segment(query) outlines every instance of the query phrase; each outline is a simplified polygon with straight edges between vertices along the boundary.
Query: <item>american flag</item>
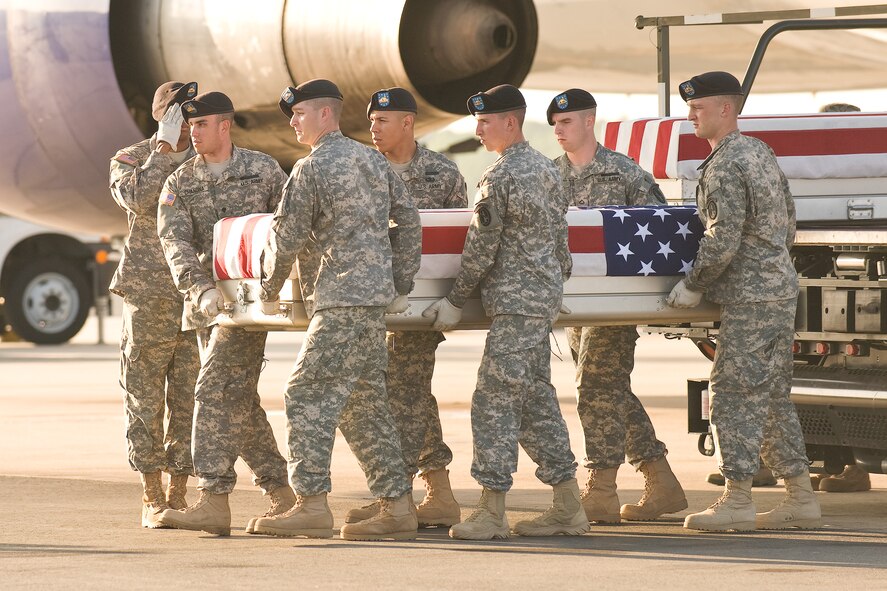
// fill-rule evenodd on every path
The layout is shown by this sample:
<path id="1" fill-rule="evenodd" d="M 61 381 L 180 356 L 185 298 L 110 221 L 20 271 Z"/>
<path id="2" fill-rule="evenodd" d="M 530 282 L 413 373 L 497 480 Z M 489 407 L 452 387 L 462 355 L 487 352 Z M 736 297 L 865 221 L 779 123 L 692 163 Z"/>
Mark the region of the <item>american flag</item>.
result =
<path id="1" fill-rule="evenodd" d="M 597 208 L 602 217 L 603 237 L 603 250 L 606 261 L 606 276 L 684 275 L 691 270 L 704 229 L 695 208 L 690 206 L 645 206 L 641 207 L 619 207 Z"/>
<path id="2" fill-rule="evenodd" d="M 687 273 L 692 267 L 703 229 L 693 206 L 644 206 L 634 207 L 570 208 L 566 216 L 569 227 L 569 245 L 573 260 L 573 276 L 628 276 L 679 275 Z M 214 270 L 216 280 L 260 277 L 260 255 L 268 240 L 273 214 L 254 214 L 238 218 L 226 218 L 218 222 L 214 229 Z M 416 279 L 442 279 L 455 277 L 459 273 L 462 250 L 473 213 L 470 209 L 456 210 L 423 210 L 421 214 L 423 229 L 422 264 Z"/>

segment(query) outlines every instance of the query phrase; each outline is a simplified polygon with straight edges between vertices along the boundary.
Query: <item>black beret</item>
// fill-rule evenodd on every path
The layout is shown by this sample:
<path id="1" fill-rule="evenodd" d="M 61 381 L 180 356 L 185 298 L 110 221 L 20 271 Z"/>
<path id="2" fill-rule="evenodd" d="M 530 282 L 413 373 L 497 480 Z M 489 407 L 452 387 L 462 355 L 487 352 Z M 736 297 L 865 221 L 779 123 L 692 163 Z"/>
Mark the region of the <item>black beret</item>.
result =
<path id="1" fill-rule="evenodd" d="M 679 85 L 679 92 L 684 101 L 712 96 L 729 95 L 744 95 L 739 80 L 731 74 L 721 71 L 714 71 L 695 76 Z"/>
<path id="2" fill-rule="evenodd" d="M 369 119 L 371 112 L 375 110 L 384 111 L 400 111 L 417 113 L 417 105 L 413 96 L 408 90 L 398 87 L 378 90 L 371 97 L 367 107 L 367 118 Z"/>
<path id="3" fill-rule="evenodd" d="M 498 113 L 516 110 L 527 107 L 525 100 L 519 89 L 509 84 L 503 84 L 492 88 L 485 92 L 481 92 L 470 97 L 467 102 L 469 112 L 473 115 L 477 113 Z"/>
<path id="4" fill-rule="evenodd" d="M 176 103 L 181 104 L 190 99 L 194 98 L 197 94 L 198 86 L 197 82 L 184 83 L 175 81 L 170 81 L 158 87 L 155 93 L 152 104 L 152 115 L 155 120 L 159 122 L 172 104 Z"/>
<path id="5" fill-rule="evenodd" d="M 559 94 L 553 98 L 547 109 L 547 120 L 550 125 L 554 125 L 552 117 L 554 113 L 563 112 L 571 112 L 585 110 L 595 108 L 597 104 L 593 96 L 585 90 L 573 88 L 565 91 Z"/>
<path id="6" fill-rule="evenodd" d="M 186 102 L 182 105 L 183 117 L 187 122 L 190 118 L 216 114 L 231 113 L 235 110 L 232 102 L 228 96 L 220 92 L 213 91 L 198 95 L 193 99 Z"/>
<path id="7" fill-rule="evenodd" d="M 287 87 L 281 94 L 279 102 L 279 106 L 284 115 L 288 118 L 292 117 L 292 108 L 294 105 L 304 101 L 319 98 L 331 98 L 343 100 L 343 96 L 336 85 L 331 81 L 323 79 L 314 79 L 305 82 L 295 87 Z"/>

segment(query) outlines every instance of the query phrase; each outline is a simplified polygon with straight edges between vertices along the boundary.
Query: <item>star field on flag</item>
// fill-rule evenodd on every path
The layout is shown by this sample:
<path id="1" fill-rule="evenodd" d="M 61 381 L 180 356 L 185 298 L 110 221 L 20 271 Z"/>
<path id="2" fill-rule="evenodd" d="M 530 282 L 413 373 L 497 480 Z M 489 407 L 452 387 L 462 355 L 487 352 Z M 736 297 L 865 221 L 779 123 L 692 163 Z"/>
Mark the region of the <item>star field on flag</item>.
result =
<path id="1" fill-rule="evenodd" d="M 688 273 L 692 267 L 704 229 L 697 215 L 696 208 L 691 206 L 645 206 L 641 207 L 615 207 L 599 208 L 603 218 L 604 249 L 607 264 L 606 275 L 613 276 L 679 275 Z"/>

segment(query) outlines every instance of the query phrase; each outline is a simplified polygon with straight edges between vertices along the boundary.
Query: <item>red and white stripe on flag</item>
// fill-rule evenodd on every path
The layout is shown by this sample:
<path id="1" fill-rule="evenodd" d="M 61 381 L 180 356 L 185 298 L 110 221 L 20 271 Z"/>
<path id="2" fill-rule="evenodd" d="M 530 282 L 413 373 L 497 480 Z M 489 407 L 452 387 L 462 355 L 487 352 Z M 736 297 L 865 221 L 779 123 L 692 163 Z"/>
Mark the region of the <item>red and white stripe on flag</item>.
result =
<path id="1" fill-rule="evenodd" d="M 810 115 L 744 116 L 739 118 L 739 128 L 743 134 L 761 139 L 775 151 L 780 166 L 787 177 L 793 179 L 846 178 L 874 178 L 887 177 L 887 113 L 823 113 Z M 712 150 L 707 141 L 696 137 L 691 121 L 678 118 L 661 118 L 607 123 L 604 144 L 609 148 L 628 155 L 659 179 L 673 178 L 695 180 L 699 175 L 697 168 Z"/>
<path id="2" fill-rule="evenodd" d="M 425 210 L 421 212 L 423 231 L 422 260 L 416 279 L 430 279 L 453 278 L 458 274 L 461 263 L 461 255 L 473 210 L 463 210 Z M 567 220 L 569 228 L 569 246 L 573 259 L 573 276 L 606 276 L 606 260 L 604 252 L 603 220 L 599 211 L 591 209 L 586 210 L 572 209 L 567 212 Z"/>
<path id="3" fill-rule="evenodd" d="M 214 226 L 214 275 L 216 280 L 260 278 L 260 256 L 268 240 L 273 219 L 272 214 L 252 214 L 244 217 L 222 219 Z M 473 212 L 469 209 L 421 210 L 423 230 L 421 266 L 416 279 L 435 279 L 454 278 L 459 272 L 463 247 Z M 607 263 L 604 252 L 603 219 L 601 213 L 594 209 L 583 210 L 572 208 L 566 213 L 569 229 L 569 247 L 572 254 L 574 276 L 606 276 Z"/>
<path id="4" fill-rule="evenodd" d="M 268 240 L 274 215 L 261 213 L 237 217 L 224 218 L 214 225 L 213 250 L 213 262 L 214 276 L 216 280 L 251 278 L 259 278 L 261 274 L 261 254 Z"/>

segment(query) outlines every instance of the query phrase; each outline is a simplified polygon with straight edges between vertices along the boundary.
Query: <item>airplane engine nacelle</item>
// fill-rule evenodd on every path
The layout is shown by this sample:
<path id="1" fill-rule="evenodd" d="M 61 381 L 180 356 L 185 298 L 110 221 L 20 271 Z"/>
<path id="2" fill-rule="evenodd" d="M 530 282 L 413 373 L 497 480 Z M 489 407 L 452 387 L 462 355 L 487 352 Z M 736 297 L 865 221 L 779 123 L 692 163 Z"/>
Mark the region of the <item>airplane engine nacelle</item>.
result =
<path id="1" fill-rule="evenodd" d="M 467 113 L 466 98 L 497 83 L 519 84 L 529 71 L 538 39 L 536 15 L 532 0 L 395 0 L 383 3 L 368 3 L 356 0 L 263 0 L 251 3 L 238 0 L 142 0 L 111 0 L 112 53 L 123 94 L 146 133 L 153 130 L 148 105 L 154 89 L 167 80 L 198 80 L 201 90 L 221 90 L 231 97 L 237 110 L 236 142 L 271 153 L 287 168 L 305 148 L 300 148 L 276 104 L 282 88 L 315 78 L 333 79 L 345 96 L 342 129 L 349 137 L 369 141 L 366 105 L 371 93 L 380 88 L 400 85 L 414 92 L 419 103 L 418 132 L 428 131 Z"/>
<path id="2" fill-rule="evenodd" d="M 0 145 L 0 210 L 32 221 L 83 231 L 110 233 L 125 232 L 125 220 L 110 198 L 107 187 L 108 159 L 119 149 L 153 133 L 157 129 L 149 110 L 155 87 L 168 80 L 198 80 L 201 91 L 220 90 L 231 96 L 237 110 L 234 140 L 238 145 L 269 152 L 286 168 L 304 151 L 276 105 L 282 88 L 321 76 L 335 81 L 345 96 L 342 131 L 362 141 L 369 138 L 365 107 L 373 90 L 398 85 L 412 90 L 419 103 L 418 131 L 423 134 L 466 113 L 465 101 L 471 94 L 501 83 L 520 84 L 529 71 L 536 48 L 538 24 L 532 0 L 393 0 L 380 4 L 343 0 L 309 2 L 302 0 L 138 0 L 67 0 L 63 3 L 10 0 L 0 8 L 0 125 L 5 132 Z"/>

